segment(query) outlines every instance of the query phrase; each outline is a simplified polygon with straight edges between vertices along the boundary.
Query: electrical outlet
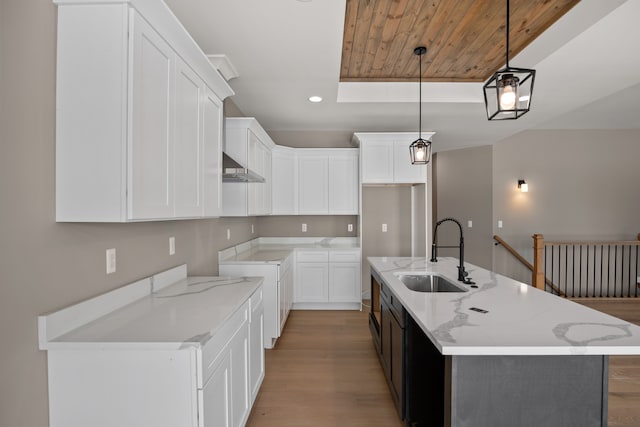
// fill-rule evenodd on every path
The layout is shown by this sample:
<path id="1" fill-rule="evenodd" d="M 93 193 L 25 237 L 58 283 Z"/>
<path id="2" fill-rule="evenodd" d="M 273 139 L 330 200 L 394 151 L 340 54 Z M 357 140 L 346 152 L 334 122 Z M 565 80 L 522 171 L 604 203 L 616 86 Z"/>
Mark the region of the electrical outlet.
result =
<path id="1" fill-rule="evenodd" d="M 472 228 L 473 225 L 472 220 L 468 220 L 468 228 Z"/>
<path id="2" fill-rule="evenodd" d="M 116 248 L 106 249 L 106 274 L 111 274 L 116 272 Z"/>
<path id="3" fill-rule="evenodd" d="M 348 224 L 348 232 L 353 232 L 353 224 Z"/>
<path id="4" fill-rule="evenodd" d="M 169 238 L 169 255 L 174 255 L 175 253 L 175 236 L 174 238 L 173 236 Z"/>
<path id="5" fill-rule="evenodd" d="M 231 238 L 231 234 L 230 229 L 227 229 L 226 232 L 227 240 L 230 240 Z"/>
<path id="6" fill-rule="evenodd" d="M 302 232 L 307 232 L 307 225 L 308 224 L 304 223 L 302 225 Z"/>
<path id="7" fill-rule="evenodd" d="M 386 233 L 388 230 L 387 224 L 385 223 L 383 223 L 382 226 L 382 232 Z"/>

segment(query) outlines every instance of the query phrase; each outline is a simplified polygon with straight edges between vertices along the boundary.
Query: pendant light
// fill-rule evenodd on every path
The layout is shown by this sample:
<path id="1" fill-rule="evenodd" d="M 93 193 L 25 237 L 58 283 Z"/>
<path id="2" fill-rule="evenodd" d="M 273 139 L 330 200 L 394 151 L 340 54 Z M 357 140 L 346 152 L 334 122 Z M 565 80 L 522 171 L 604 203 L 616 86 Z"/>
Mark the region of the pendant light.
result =
<path id="1" fill-rule="evenodd" d="M 536 70 L 530 69 L 509 67 L 509 21 L 510 11 L 509 0 L 506 1 L 506 64 L 505 68 L 498 70 L 484 86 L 484 97 L 488 120 L 503 120 L 516 119 L 528 112 L 530 108 L 533 87 Z"/>
<path id="2" fill-rule="evenodd" d="M 421 107 L 422 103 L 421 98 L 422 86 L 421 84 L 422 70 L 421 66 L 422 62 L 422 56 L 427 52 L 427 48 L 423 46 L 419 46 L 414 49 L 414 54 L 419 57 L 419 131 L 419 135 L 418 139 L 411 143 L 410 148 L 411 163 L 415 165 L 423 165 L 429 163 L 431 155 L 431 142 L 428 140 L 422 139 L 421 134 Z"/>

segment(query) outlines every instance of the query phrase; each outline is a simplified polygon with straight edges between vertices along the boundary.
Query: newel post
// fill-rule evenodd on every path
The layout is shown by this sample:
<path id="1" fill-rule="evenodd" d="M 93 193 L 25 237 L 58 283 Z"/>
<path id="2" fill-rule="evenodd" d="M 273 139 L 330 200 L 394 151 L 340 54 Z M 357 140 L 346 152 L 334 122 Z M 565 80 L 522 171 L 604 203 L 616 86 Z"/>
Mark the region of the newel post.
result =
<path id="1" fill-rule="evenodd" d="M 545 289 L 545 277 L 543 269 L 544 253 L 544 239 L 542 234 L 533 234 L 534 246 L 534 258 L 532 276 L 532 285 L 537 288 L 543 290 Z"/>

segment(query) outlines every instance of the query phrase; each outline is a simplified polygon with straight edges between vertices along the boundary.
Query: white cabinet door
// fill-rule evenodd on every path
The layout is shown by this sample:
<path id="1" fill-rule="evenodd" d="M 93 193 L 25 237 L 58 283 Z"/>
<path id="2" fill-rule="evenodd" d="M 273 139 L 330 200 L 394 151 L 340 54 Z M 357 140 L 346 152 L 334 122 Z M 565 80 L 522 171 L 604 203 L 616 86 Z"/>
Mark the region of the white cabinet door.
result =
<path id="1" fill-rule="evenodd" d="M 172 113 L 171 102 L 174 85 L 173 75 L 174 71 L 175 54 L 169 45 L 138 14 L 134 14 L 132 48 L 130 53 L 131 73 L 131 140 L 129 158 L 129 219 L 147 219 L 170 218 L 174 215 L 172 126 L 171 121 Z"/>
<path id="2" fill-rule="evenodd" d="M 328 263 L 297 263 L 295 293 L 295 302 L 328 302 Z"/>
<path id="3" fill-rule="evenodd" d="M 267 215 L 271 213 L 271 159 L 270 150 L 257 138 L 253 132 L 249 131 L 249 168 L 264 178 L 264 182 L 258 183 L 248 183 L 248 197 L 249 215 Z"/>
<path id="4" fill-rule="evenodd" d="M 230 369 L 231 407 L 231 419 L 233 427 L 240 427 L 244 425 L 249 414 L 250 407 L 249 372 L 249 324 L 247 322 L 240 328 L 231 340 L 229 344 L 231 365 Z"/>
<path id="5" fill-rule="evenodd" d="M 279 149 L 277 146 L 272 153 L 272 215 L 293 215 L 297 213 L 296 182 L 296 158 L 294 149 Z"/>
<path id="6" fill-rule="evenodd" d="M 342 155 L 331 155 L 329 158 L 329 170 L 328 174 L 329 214 L 347 214 L 358 215 L 358 158 L 356 153 L 347 153 Z"/>
<path id="7" fill-rule="evenodd" d="M 393 163 L 394 149 L 393 144 L 386 142 L 367 142 L 361 144 L 362 183 L 394 183 L 394 172 Z"/>
<path id="8" fill-rule="evenodd" d="M 299 204 L 298 209 L 298 214 L 327 214 L 329 208 L 328 204 L 329 200 L 328 195 L 328 156 L 298 155 L 298 200 Z"/>
<path id="9" fill-rule="evenodd" d="M 264 322 L 264 306 L 260 297 L 259 302 L 254 303 L 255 293 L 252 298 L 252 309 L 250 325 L 249 348 L 250 354 L 249 363 L 249 387 L 251 400 L 250 404 L 253 405 L 265 374 L 264 348 L 263 343 L 264 338 L 263 334 Z"/>
<path id="10" fill-rule="evenodd" d="M 223 114 L 222 101 L 209 89 L 205 87 L 202 110 L 203 111 L 202 126 L 203 172 L 203 184 L 204 216 L 209 217 L 219 217 L 222 213 L 222 197 L 221 193 L 222 153 L 221 145 L 222 141 L 222 126 Z"/>
<path id="11" fill-rule="evenodd" d="M 361 298 L 361 268 L 360 263 L 330 263 L 329 270 L 329 302 L 360 302 Z"/>
<path id="12" fill-rule="evenodd" d="M 426 182 L 426 165 L 412 165 L 410 159 L 409 146 L 412 141 L 398 141 L 393 143 L 394 183 L 422 183 Z"/>
<path id="13" fill-rule="evenodd" d="M 230 355 L 227 351 L 227 354 L 223 355 L 219 365 L 205 384 L 202 393 L 202 418 L 204 427 L 231 427 L 230 399 L 231 401 L 230 372 L 231 364 L 230 359 Z"/>
<path id="14" fill-rule="evenodd" d="M 204 83 L 191 68 L 177 56 L 176 64 L 174 135 L 174 185 L 175 217 L 194 217 L 203 215 L 202 170 L 201 117 L 201 109 L 203 102 Z"/>

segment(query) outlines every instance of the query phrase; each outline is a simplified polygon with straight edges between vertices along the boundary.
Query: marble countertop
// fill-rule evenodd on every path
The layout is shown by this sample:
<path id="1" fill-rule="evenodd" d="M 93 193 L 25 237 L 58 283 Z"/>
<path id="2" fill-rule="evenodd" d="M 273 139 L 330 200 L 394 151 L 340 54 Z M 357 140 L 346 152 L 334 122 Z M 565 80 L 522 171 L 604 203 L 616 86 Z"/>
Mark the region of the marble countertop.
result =
<path id="1" fill-rule="evenodd" d="M 224 250 L 219 252 L 219 264 L 239 264 L 254 263 L 277 264 L 281 263 L 297 249 L 312 250 L 333 250 L 344 249 L 348 250 L 359 249 L 358 238 L 259 238 L 252 241 L 241 244 Z"/>
<path id="2" fill-rule="evenodd" d="M 199 277 L 195 276 L 184 279 L 150 294 L 56 338 L 47 343 L 47 349 L 65 348 L 106 348 L 173 349 L 204 345 L 215 333 L 249 298 L 261 284 L 263 279 L 259 277 Z"/>
<path id="3" fill-rule="evenodd" d="M 487 270 L 465 263 L 469 275 L 476 283 L 477 289 L 456 281 L 458 260 L 454 258 L 440 258 L 436 264 L 424 258 L 397 258 L 369 257 L 369 263 L 443 355 L 640 355 L 640 327 L 625 321 L 551 294 Z M 467 292 L 441 293 L 423 293 L 410 290 L 394 275 L 401 272 L 431 272 L 441 274 L 467 290 Z"/>

